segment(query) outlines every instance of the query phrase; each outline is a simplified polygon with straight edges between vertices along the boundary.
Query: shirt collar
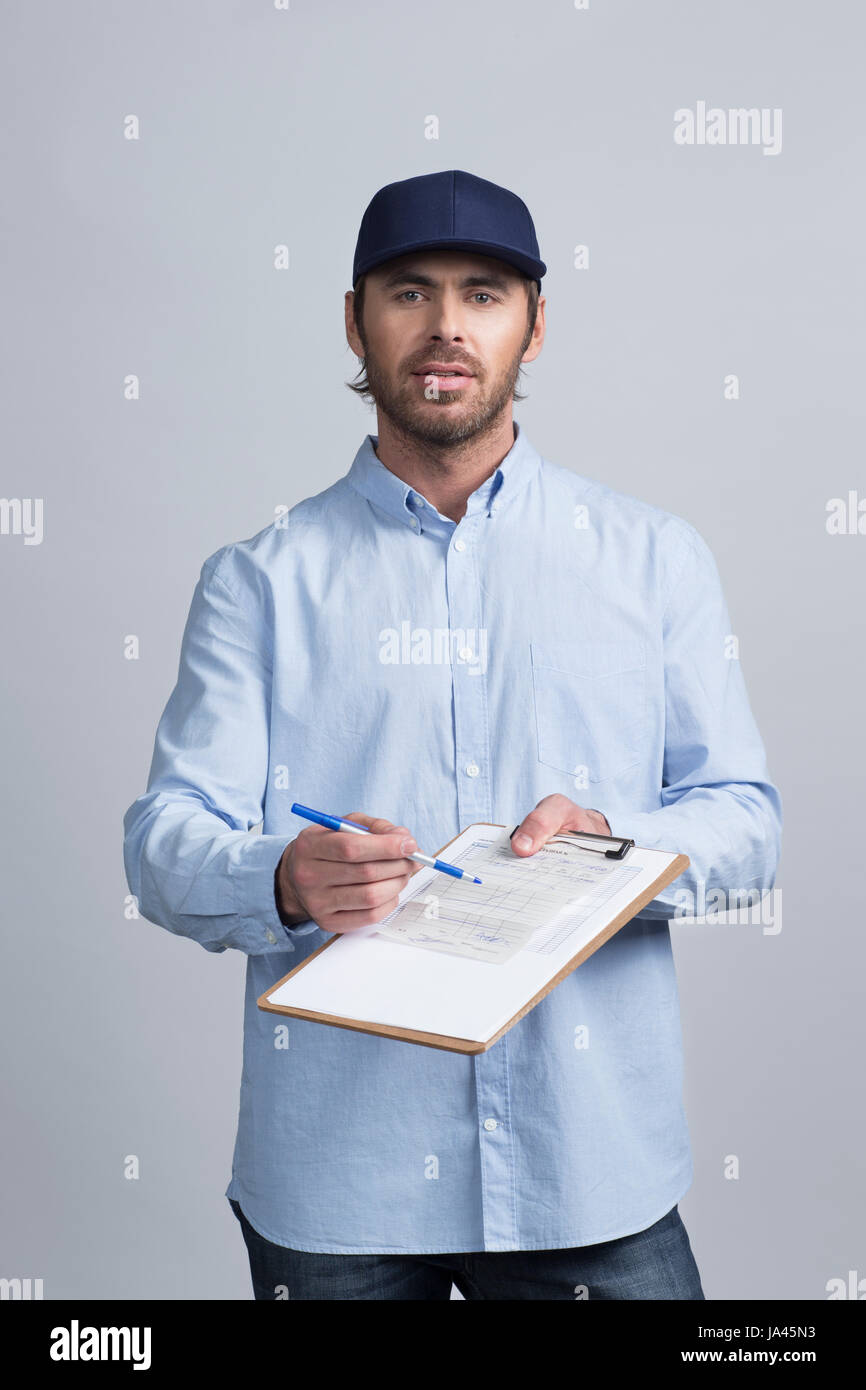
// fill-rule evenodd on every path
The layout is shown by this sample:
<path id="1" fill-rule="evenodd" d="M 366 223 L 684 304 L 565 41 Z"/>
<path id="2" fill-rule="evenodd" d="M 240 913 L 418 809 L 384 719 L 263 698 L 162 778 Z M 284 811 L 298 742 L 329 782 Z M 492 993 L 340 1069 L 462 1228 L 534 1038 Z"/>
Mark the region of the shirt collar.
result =
<path id="1" fill-rule="evenodd" d="M 375 452 L 379 436 L 368 434 L 358 450 L 346 478 L 356 491 L 378 507 L 419 534 L 425 530 L 441 530 L 443 521 L 451 529 L 458 525 L 452 519 L 443 517 L 423 495 L 385 466 Z M 464 519 L 481 512 L 489 516 L 500 511 L 522 490 L 538 470 L 541 458 L 528 439 L 522 427 L 514 420 L 514 444 L 491 475 L 469 496 Z"/>

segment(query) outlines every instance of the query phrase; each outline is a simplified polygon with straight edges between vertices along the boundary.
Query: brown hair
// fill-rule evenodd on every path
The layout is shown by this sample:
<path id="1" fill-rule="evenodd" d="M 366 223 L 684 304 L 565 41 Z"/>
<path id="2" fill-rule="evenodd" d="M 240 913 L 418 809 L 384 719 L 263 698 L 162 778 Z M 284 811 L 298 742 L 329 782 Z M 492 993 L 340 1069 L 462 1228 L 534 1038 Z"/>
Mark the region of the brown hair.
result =
<path id="1" fill-rule="evenodd" d="M 527 287 L 528 302 L 527 307 L 527 328 L 523 351 L 526 350 L 536 320 L 539 296 L 539 288 L 536 280 L 523 276 L 523 280 Z M 363 320 L 366 274 L 361 274 L 354 288 L 354 313 L 356 325 L 363 341 Z M 363 358 L 355 381 L 345 383 L 349 389 L 363 398 L 373 402 Z M 526 397 L 515 388 L 513 398 L 516 402 Z M 518 374 L 523 371 L 520 367 Z"/>

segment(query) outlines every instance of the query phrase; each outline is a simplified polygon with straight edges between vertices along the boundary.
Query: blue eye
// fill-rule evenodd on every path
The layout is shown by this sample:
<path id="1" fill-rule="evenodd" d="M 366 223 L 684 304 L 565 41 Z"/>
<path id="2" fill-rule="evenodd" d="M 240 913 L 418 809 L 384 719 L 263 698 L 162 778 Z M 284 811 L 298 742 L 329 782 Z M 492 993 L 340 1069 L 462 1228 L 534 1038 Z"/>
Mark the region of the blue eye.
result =
<path id="1" fill-rule="evenodd" d="M 472 297 L 476 299 L 480 297 L 488 301 L 492 301 L 491 293 L 479 291 L 474 293 Z M 407 290 L 402 292 L 398 293 L 397 298 L 398 300 L 409 295 L 413 295 L 420 296 L 420 292 L 415 290 Z M 410 303 L 415 301 L 406 301 Z"/>

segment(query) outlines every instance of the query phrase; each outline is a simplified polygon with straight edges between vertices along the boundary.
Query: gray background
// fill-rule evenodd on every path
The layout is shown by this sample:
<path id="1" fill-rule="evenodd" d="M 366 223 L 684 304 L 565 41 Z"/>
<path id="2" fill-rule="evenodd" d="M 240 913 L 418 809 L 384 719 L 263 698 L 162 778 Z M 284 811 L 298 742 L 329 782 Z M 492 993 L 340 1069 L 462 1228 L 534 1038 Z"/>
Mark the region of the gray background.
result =
<path id="1" fill-rule="evenodd" d="M 717 556 L 752 703 L 785 807 L 781 933 L 734 925 L 674 927 L 696 1181 L 681 1207 L 709 1297 L 826 1299 L 826 1280 L 866 1269 L 862 1191 L 863 751 L 861 704 L 865 536 L 828 536 L 826 501 L 866 485 L 862 455 L 862 19 L 853 3 L 645 3 L 479 3 L 438 11 L 402 0 L 359 3 L 153 3 L 6 5 L 2 16 L 3 274 L 3 496 L 44 498 L 43 544 L 0 535 L 3 594 L 3 1070 L 2 1277 L 43 1277 L 46 1297 L 250 1298 L 247 1256 L 226 1199 L 240 1078 L 244 956 L 212 953 L 125 913 L 121 815 L 145 786 L 155 727 L 176 675 L 182 629 L 202 560 L 343 475 L 375 416 L 343 386 L 357 366 L 343 335 L 343 303 L 360 216 L 377 187 L 399 178 L 457 166 L 511 187 L 529 203 L 547 264 L 548 336 L 515 414 L 546 457 L 688 518 Z M 673 111 L 697 104 L 783 108 L 782 151 L 673 144 Z M 738 373 L 742 399 L 723 400 L 723 376 Z M 575 244 L 590 245 L 590 270 L 572 269 Z M 126 374 L 141 376 L 141 400 L 123 400 Z M 123 1157 L 140 1155 L 141 1180 L 124 1180 Z M 290 246 L 290 270 L 273 270 L 275 244 Z M 123 638 L 139 635 L 140 660 L 124 660 Z M 122 138 L 127 114 L 140 117 L 141 139 Z M 723 1178 L 727 1154 L 739 1156 L 740 1179 Z M 440 139 L 424 139 L 429 114 L 440 117 Z"/>

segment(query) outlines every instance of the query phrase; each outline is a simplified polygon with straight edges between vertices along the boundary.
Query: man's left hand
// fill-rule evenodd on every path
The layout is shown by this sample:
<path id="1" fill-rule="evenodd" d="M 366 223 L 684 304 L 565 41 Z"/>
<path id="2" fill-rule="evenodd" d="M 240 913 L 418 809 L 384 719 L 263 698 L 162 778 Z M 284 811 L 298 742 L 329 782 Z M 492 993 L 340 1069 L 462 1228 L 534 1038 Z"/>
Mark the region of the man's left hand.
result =
<path id="1" fill-rule="evenodd" d="M 584 832 L 610 835 L 612 831 L 605 816 L 597 810 L 583 808 L 560 794 L 551 794 L 540 801 L 534 810 L 525 817 L 511 839 L 511 847 L 518 855 L 525 856 L 535 852 L 552 836 L 563 831 Z"/>

